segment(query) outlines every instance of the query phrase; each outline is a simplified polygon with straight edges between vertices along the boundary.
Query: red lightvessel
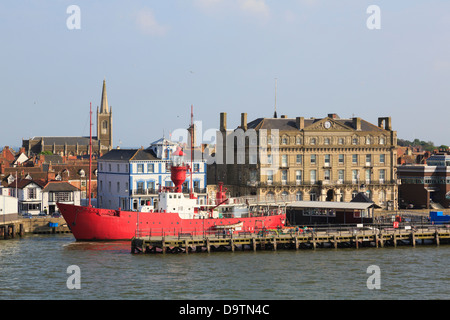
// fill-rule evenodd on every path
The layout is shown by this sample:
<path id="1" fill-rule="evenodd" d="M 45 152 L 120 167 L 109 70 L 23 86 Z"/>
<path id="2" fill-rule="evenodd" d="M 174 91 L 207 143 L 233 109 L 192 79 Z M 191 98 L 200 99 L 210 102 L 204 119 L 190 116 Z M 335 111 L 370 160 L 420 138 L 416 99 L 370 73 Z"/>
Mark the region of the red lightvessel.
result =
<path id="1" fill-rule="evenodd" d="M 119 240 L 130 240 L 136 236 L 176 236 L 181 234 L 200 235 L 214 234 L 218 232 L 232 232 L 236 233 L 245 232 L 255 233 L 263 229 L 275 229 L 284 227 L 286 216 L 284 208 L 274 204 L 258 203 L 249 198 L 227 198 L 221 182 L 215 199 L 211 200 L 209 204 L 197 204 L 197 200 L 192 192 L 192 186 L 189 196 L 185 196 L 182 192 L 182 185 L 185 180 L 188 170 L 192 175 L 192 169 L 190 165 L 186 164 L 183 151 L 179 148 L 172 154 L 171 177 L 175 187 L 163 187 L 159 192 L 158 204 L 156 208 L 150 205 L 142 207 L 139 211 L 126 211 L 119 209 L 115 210 L 73 205 L 61 203 L 57 204 L 60 211 L 76 240 L 85 241 L 100 240 L 104 241 Z"/>

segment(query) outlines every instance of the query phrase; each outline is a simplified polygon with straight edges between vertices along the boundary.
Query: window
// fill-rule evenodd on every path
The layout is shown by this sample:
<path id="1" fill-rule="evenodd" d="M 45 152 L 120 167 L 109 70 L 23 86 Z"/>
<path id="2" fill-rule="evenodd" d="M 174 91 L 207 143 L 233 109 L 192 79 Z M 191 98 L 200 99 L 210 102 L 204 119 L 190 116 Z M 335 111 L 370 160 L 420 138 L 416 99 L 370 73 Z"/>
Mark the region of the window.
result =
<path id="1" fill-rule="evenodd" d="M 302 141 L 300 136 L 297 136 L 296 139 L 296 144 L 299 145 L 300 145 Z"/>
<path id="2" fill-rule="evenodd" d="M 327 167 L 331 166 L 330 165 L 330 160 L 331 156 L 328 154 L 325 155 L 324 165 Z"/>
<path id="3" fill-rule="evenodd" d="M 296 170 L 296 184 L 299 185 L 301 184 L 302 176 L 302 171 L 300 170 Z"/>
<path id="4" fill-rule="evenodd" d="M 359 171 L 357 170 L 352 170 L 352 183 L 358 183 L 359 179 Z"/>
<path id="5" fill-rule="evenodd" d="M 310 194 L 310 201 L 317 201 L 317 195 L 315 191 L 311 191 Z"/>
<path id="6" fill-rule="evenodd" d="M 384 183 L 385 179 L 385 169 L 380 169 L 379 174 L 379 179 L 380 183 Z"/>
<path id="7" fill-rule="evenodd" d="M 120 164 L 117 164 L 117 172 L 120 172 Z"/>
<path id="8" fill-rule="evenodd" d="M 316 138 L 311 138 L 310 143 L 312 145 L 316 145 Z"/>
<path id="9" fill-rule="evenodd" d="M 110 172 L 112 171 L 111 164 L 108 164 L 109 173 Z"/>
<path id="10" fill-rule="evenodd" d="M 353 138 L 352 140 L 352 144 L 355 145 L 359 144 L 358 143 L 358 139 L 357 138 Z"/>
<path id="11" fill-rule="evenodd" d="M 371 181 L 371 169 L 366 169 L 365 172 L 365 177 L 366 183 L 370 183 Z"/>
<path id="12" fill-rule="evenodd" d="M 28 199 L 36 199 L 37 197 L 37 193 L 36 188 L 28 188 Z"/>
<path id="13" fill-rule="evenodd" d="M 251 170 L 250 173 L 250 181 L 255 182 L 257 179 L 257 171 L 255 170 Z"/>
<path id="14" fill-rule="evenodd" d="M 268 164 L 272 164 L 273 163 L 272 156 L 273 155 L 269 154 L 267 156 L 267 162 Z"/>
<path id="15" fill-rule="evenodd" d="M 358 164 L 358 155 L 357 154 L 353 154 L 352 157 L 352 164 Z"/>
<path id="16" fill-rule="evenodd" d="M 380 154 L 380 163 L 385 163 L 385 154 Z"/>
<path id="17" fill-rule="evenodd" d="M 154 164 L 150 163 L 147 165 L 147 172 L 149 173 L 153 173 L 154 171 Z"/>
<path id="18" fill-rule="evenodd" d="M 331 144 L 330 143 L 330 138 L 325 138 L 324 140 L 324 144 L 327 145 Z"/>
<path id="19" fill-rule="evenodd" d="M 120 193 L 120 182 L 117 182 L 117 193 Z"/>
<path id="20" fill-rule="evenodd" d="M 343 183 L 344 179 L 344 170 L 338 170 L 338 182 Z"/>
<path id="21" fill-rule="evenodd" d="M 380 137 L 379 144 L 384 145 L 385 143 L 385 138 L 384 137 Z"/>
<path id="22" fill-rule="evenodd" d="M 303 199 L 303 193 L 300 191 L 299 190 L 296 194 L 296 201 L 302 201 Z"/>
<path id="23" fill-rule="evenodd" d="M 287 155 L 282 155 L 281 158 L 281 166 L 283 167 L 287 167 L 288 165 Z"/>
<path id="24" fill-rule="evenodd" d="M 301 154 L 297 154 L 296 157 L 296 164 L 302 164 L 302 155 Z"/>
<path id="25" fill-rule="evenodd" d="M 371 137 L 367 137 L 366 140 L 366 144 L 368 145 L 372 143 L 372 141 Z"/>
<path id="26" fill-rule="evenodd" d="M 199 172 L 200 170 L 200 166 L 197 162 L 197 164 L 194 164 L 193 167 L 194 172 Z"/>
<path id="27" fill-rule="evenodd" d="M 338 157 L 338 163 L 339 165 L 343 165 L 344 163 L 344 156 L 343 154 L 339 154 Z"/>
<path id="28" fill-rule="evenodd" d="M 50 192 L 49 195 L 49 202 L 68 202 L 73 201 L 73 193 L 71 192 Z"/>
<path id="29" fill-rule="evenodd" d="M 284 186 L 287 182 L 287 178 L 288 174 L 287 170 L 282 170 L 282 183 Z"/>
<path id="30" fill-rule="evenodd" d="M 329 169 L 325 169 L 327 170 L 324 170 L 324 180 L 329 182 L 330 180 L 331 173 Z"/>
<path id="31" fill-rule="evenodd" d="M 341 145 L 345 144 L 344 143 L 344 138 L 339 138 L 338 140 L 338 144 Z"/>
<path id="32" fill-rule="evenodd" d="M 137 164 L 137 173 L 143 173 L 144 171 L 144 164 Z"/>
<path id="33" fill-rule="evenodd" d="M 366 156 L 366 166 L 371 166 L 371 155 L 369 154 L 367 155 Z"/>
<path id="34" fill-rule="evenodd" d="M 282 139 L 282 144 L 285 145 L 287 144 L 288 140 L 286 136 L 283 136 Z"/>
<path id="35" fill-rule="evenodd" d="M 384 203 L 386 200 L 386 192 L 384 190 L 380 190 L 379 193 L 379 201 L 380 203 Z"/>
<path id="36" fill-rule="evenodd" d="M 272 184 L 273 182 L 273 170 L 268 170 L 267 173 L 267 182 L 268 184 Z"/>
<path id="37" fill-rule="evenodd" d="M 111 192 L 111 181 L 109 181 L 108 184 L 108 191 Z"/>
<path id="38" fill-rule="evenodd" d="M 311 184 L 315 184 L 316 182 L 316 177 L 317 171 L 315 170 L 311 170 L 310 173 L 310 182 Z"/>
<path id="39" fill-rule="evenodd" d="M 316 155 L 314 154 L 312 155 L 311 156 L 311 164 L 316 164 Z"/>

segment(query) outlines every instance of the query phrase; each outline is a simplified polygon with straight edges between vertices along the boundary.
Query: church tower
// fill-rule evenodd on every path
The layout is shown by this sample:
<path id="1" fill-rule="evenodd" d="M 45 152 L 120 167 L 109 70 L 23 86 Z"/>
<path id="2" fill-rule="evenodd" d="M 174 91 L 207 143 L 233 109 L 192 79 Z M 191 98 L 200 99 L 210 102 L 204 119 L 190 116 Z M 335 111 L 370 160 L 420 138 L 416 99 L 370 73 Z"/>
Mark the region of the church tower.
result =
<path id="1" fill-rule="evenodd" d="M 103 84 L 101 101 L 100 110 L 97 106 L 97 139 L 99 143 L 100 153 L 101 155 L 107 152 L 112 149 L 112 109 L 108 105 L 106 89 L 106 82 L 104 79 Z"/>

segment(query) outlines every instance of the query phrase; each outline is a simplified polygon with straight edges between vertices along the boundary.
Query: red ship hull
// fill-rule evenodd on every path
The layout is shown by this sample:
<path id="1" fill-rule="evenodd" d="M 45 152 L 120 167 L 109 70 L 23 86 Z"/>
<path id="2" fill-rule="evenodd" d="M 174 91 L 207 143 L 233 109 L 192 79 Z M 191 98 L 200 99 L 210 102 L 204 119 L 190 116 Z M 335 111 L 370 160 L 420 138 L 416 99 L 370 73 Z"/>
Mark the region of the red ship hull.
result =
<path id="1" fill-rule="evenodd" d="M 213 234 L 223 231 L 224 226 L 238 225 L 233 232 L 257 232 L 262 229 L 274 229 L 283 227 L 285 222 L 286 214 L 280 214 L 265 216 L 230 218 L 188 219 L 181 219 L 177 213 L 163 212 L 140 212 L 115 210 L 95 208 L 64 204 L 59 203 L 58 206 L 60 211 L 72 232 L 76 240 L 85 241 L 102 240 L 100 241 L 123 240 L 130 240 L 137 235 L 138 231 L 139 235 L 162 236 L 168 236 L 173 235 L 177 236 L 181 234 L 200 235 Z"/>

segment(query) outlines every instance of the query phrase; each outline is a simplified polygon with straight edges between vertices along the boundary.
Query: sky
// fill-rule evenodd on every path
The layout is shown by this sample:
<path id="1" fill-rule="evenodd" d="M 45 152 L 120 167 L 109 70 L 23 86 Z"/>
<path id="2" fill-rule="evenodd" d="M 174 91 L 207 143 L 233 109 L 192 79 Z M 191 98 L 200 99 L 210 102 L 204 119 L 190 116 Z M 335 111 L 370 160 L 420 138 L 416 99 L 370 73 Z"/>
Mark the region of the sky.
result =
<path id="1" fill-rule="evenodd" d="M 278 115 L 322 118 L 333 112 L 344 118 L 359 117 L 377 125 L 378 117 L 391 116 L 393 128 L 400 139 L 432 141 L 435 145 L 450 144 L 449 128 L 450 86 L 450 1 L 446 0 L 282 0 L 130 0 L 126 1 L 74 0 L 0 1 L 0 146 L 22 146 L 22 140 L 37 136 L 89 136 L 89 107 L 92 102 L 94 124 L 96 108 L 100 105 L 102 82 L 106 80 L 108 101 L 113 113 L 113 144 L 122 148 L 146 146 L 180 128 L 187 128 L 190 122 L 190 109 L 193 104 L 195 121 L 201 121 L 200 139 L 206 130 L 219 128 L 220 112 L 228 112 L 228 129 L 239 126 L 241 112 L 247 112 L 249 121 L 261 117 L 271 117 L 274 111 L 276 82 L 276 106 Z M 367 9 L 373 5 L 378 6 L 378 13 Z M 71 10 L 74 4 L 80 11 Z"/>

